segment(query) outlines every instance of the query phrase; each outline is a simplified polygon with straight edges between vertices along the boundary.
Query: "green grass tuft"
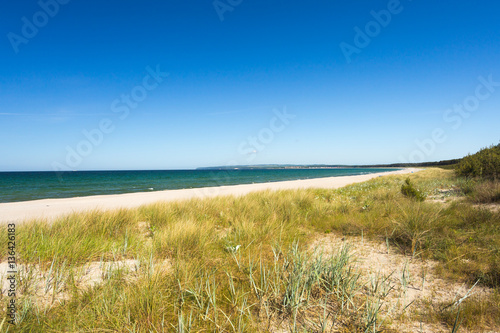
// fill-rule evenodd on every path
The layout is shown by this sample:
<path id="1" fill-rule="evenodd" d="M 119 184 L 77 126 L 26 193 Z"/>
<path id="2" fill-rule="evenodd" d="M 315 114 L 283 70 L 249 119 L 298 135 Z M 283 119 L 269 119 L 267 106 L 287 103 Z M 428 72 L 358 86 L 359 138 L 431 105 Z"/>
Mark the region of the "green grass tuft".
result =
<path id="1" fill-rule="evenodd" d="M 401 187 L 401 193 L 406 197 L 414 199 L 418 201 L 424 201 L 426 196 L 422 193 L 421 193 L 419 189 L 415 188 L 413 183 L 412 183 L 410 178 L 406 178 L 406 179 L 404 183 Z"/>

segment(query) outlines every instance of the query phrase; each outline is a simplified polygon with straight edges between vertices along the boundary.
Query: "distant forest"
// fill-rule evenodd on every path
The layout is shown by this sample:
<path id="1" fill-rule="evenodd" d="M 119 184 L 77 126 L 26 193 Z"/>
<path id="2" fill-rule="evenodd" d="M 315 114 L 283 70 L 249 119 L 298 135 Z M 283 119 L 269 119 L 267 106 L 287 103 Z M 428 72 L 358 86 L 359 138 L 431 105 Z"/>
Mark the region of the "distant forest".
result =
<path id="1" fill-rule="evenodd" d="M 365 168 L 369 167 L 388 168 L 392 167 L 396 168 L 409 167 L 438 167 L 446 169 L 456 169 L 458 174 L 466 176 L 476 176 L 489 175 L 495 177 L 499 174 L 500 158 L 500 143 L 483 149 L 472 155 L 468 155 L 462 158 L 438 161 L 436 162 L 410 163 L 377 164 L 373 165 L 286 165 L 277 165 L 273 164 L 261 165 L 246 165 L 224 166 L 208 167 L 198 168 L 198 170 L 228 170 L 241 169 L 245 170 L 258 169 L 275 169 L 322 168 Z"/>

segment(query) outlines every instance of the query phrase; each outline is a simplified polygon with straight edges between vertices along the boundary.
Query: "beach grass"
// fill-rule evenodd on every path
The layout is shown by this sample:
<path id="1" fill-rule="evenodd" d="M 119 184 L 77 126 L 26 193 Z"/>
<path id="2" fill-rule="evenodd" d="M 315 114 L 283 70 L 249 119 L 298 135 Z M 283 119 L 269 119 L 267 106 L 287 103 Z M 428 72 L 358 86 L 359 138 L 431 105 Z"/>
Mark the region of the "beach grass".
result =
<path id="1" fill-rule="evenodd" d="M 239 197 L 222 197 L 158 203 L 137 208 L 102 212 L 75 213 L 53 221 L 28 221 L 17 226 L 18 280 L 18 309 L 16 326 L 2 323 L 1 332 L 257 332 L 359 332 L 400 331 L 397 326 L 418 317 L 423 323 L 440 325 L 448 331 L 466 329 L 479 332 L 498 329 L 500 325 L 500 211 L 491 205 L 498 201 L 498 182 L 473 182 L 458 178 L 451 171 L 432 168 L 409 175 L 391 175 L 337 189 L 314 189 L 258 192 Z M 387 250 L 412 260 L 429 260 L 436 263 L 431 270 L 443 280 L 489 291 L 480 297 L 467 297 L 459 303 L 420 300 L 419 305 L 397 306 L 404 301 L 387 295 L 395 292 L 386 275 L 370 275 L 357 265 L 355 251 L 349 239 L 386 243 Z M 416 278 L 404 270 L 399 278 L 403 296 Z M 333 235 L 337 237 L 328 249 L 317 244 L 317 239 Z M 402 193 L 408 183 L 424 200 Z M 7 249 L 7 239 L 1 239 L 0 246 Z M 425 272 L 421 278 L 422 289 L 425 283 Z M 0 314 L 5 318 L 5 307 L 1 307 Z M 2 298 L 7 299 L 3 289 Z"/>

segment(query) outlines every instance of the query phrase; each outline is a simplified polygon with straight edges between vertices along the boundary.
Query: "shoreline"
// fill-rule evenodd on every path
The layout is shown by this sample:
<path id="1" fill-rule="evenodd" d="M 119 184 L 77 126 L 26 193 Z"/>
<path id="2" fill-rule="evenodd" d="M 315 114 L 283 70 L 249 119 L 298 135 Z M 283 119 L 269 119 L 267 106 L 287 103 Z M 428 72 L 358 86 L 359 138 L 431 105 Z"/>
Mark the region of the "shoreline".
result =
<path id="1" fill-rule="evenodd" d="M 0 203 L 0 224 L 19 223 L 34 219 L 43 219 L 50 221 L 62 216 L 77 212 L 96 210 L 110 210 L 124 208 L 136 208 L 140 206 L 165 201 L 176 201 L 219 196 L 241 196 L 253 192 L 268 190 L 281 190 L 315 188 L 322 188 L 333 189 L 343 187 L 354 183 L 358 183 L 382 176 L 388 175 L 412 173 L 421 170 L 416 168 L 406 168 L 401 170 L 361 175 L 318 178 L 299 180 L 271 182 L 265 183 L 246 184 L 199 188 L 130 193 L 54 199 L 45 199 L 7 203 Z"/>

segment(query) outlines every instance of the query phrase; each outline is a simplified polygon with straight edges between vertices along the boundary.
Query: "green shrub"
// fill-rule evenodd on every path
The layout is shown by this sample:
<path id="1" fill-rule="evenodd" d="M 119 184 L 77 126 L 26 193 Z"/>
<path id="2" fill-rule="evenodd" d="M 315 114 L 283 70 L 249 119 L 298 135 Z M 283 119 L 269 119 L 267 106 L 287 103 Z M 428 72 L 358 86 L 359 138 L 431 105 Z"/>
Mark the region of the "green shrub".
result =
<path id="1" fill-rule="evenodd" d="M 478 153 L 464 157 L 455 168 L 455 172 L 458 176 L 479 178 L 496 179 L 500 176 L 500 144 L 497 145 L 481 149 Z"/>
<path id="2" fill-rule="evenodd" d="M 404 183 L 401 187 L 401 193 L 405 196 L 414 199 L 418 201 L 423 201 L 425 200 L 425 196 L 420 190 L 416 189 L 410 179 L 411 178 L 407 178 Z"/>

